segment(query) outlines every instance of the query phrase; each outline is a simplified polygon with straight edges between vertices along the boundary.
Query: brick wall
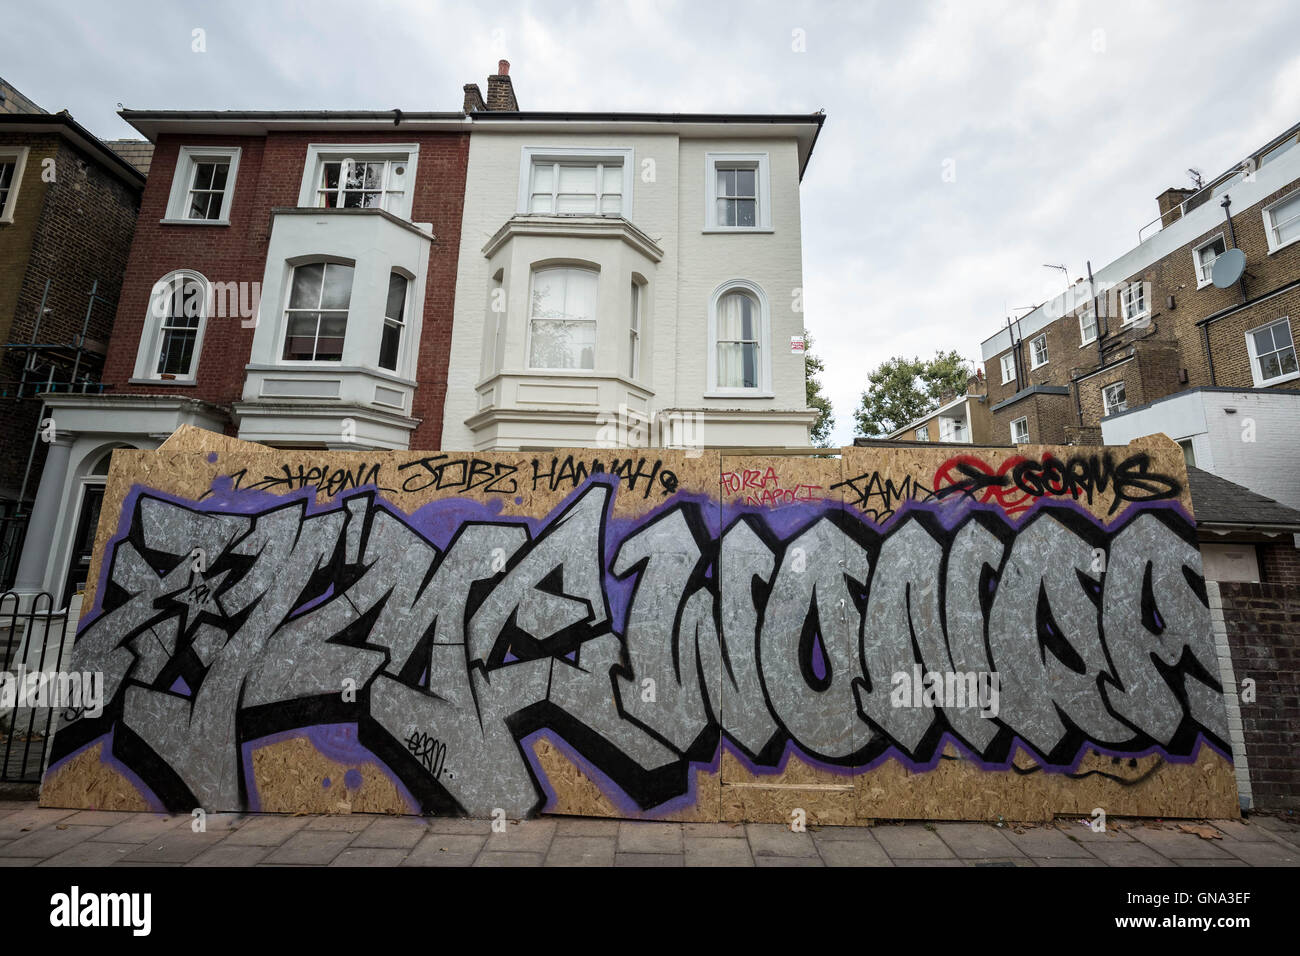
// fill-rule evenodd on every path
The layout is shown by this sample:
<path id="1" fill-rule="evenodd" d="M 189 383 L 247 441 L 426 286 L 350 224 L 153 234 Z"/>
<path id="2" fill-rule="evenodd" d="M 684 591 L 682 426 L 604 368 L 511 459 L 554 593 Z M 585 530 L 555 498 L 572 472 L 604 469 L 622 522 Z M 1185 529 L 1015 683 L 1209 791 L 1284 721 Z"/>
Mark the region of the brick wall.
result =
<path id="1" fill-rule="evenodd" d="M 104 299 L 92 309 L 85 334 L 94 353 L 83 355 L 80 371 L 98 379 L 102 354 L 110 338 L 115 310 L 133 234 L 139 202 L 139 188 L 105 169 L 97 158 L 86 154 L 56 135 L 7 134 L 6 142 L 22 142 L 29 150 L 14 223 L 0 228 L 0 321 L 6 341 L 30 341 L 36 331 L 36 316 L 45 302 L 37 339 L 43 343 L 72 344 L 81 335 L 93 284 L 98 281 L 97 295 Z M 39 400 L 6 401 L 0 431 L 0 495 L 18 496 L 40 410 Z M 4 355 L 0 377 L 12 383 L 21 376 L 22 354 L 14 352 Z M 35 493 L 44 458 L 39 446 L 26 487 L 29 500 Z M 48 158 L 53 160 L 52 182 L 43 178 Z M 65 379 L 71 371 L 71 361 L 61 374 Z"/>
<path id="2" fill-rule="evenodd" d="M 154 283 L 168 273 L 183 268 L 196 270 L 212 282 L 262 282 L 273 207 L 296 207 L 309 143 L 356 142 L 359 134 L 315 133 L 274 133 L 266 137 L 212 136 L 161 136 L 156 146 L 104 377 L 117 393 L 158 394 L 201 399 L 225 406 L 241 399 L 245 369 L 250 357 L 254 329 L 244 328 L 238 318 L 214 318 L 207 326 L 195 382 L 187 386 L 130 383 Z M 436 240 L 431 247 L 413 414 L 421 423 L 412 436 L 413 448 L 439 448 L 440 444 L 468 149 L 467 134 L 397 132 L 363 135 L 364 142 L 416 142 L 420 149 L 412 210 L 413 221 L 431 224 Z M 180 146 L 237 146 L 242 148 L 228 226 L 162 225 L 179 153 Z"/>
<path id="3" fill-rule="evenodd" d="M 1300 551 L 1290 539 L 1257 546 L 1260 573 L 1263 583 L 1276 584 L 1294 588 L 1300 588 Z"/>
<path id="4" fill-rule="evenodd" d="M 1219 582 L 1224 618 L 1238 689 L 1246 678 L 1255 680 L 1256 700 L 1241 702 L 1242 727 L 1255 806 L 1263 808 L 1300 808 L 1300 588 L 1282 585 Z"/>
<path id="5" fill-rule="evenodd" d="M 1069 395 L 1051 394 L 1034 394 L 992 413 L 992 419 L 989 426 L 990 441 L 995 444 L 1012 443 L 1011 422 L 1021 417 L 1026 417 L 1029 429 L 1029 441 L 1033 444 L 1065 444 L 1066 427 L 1076 424 L 1077 416 L 1073 397 Z"/>

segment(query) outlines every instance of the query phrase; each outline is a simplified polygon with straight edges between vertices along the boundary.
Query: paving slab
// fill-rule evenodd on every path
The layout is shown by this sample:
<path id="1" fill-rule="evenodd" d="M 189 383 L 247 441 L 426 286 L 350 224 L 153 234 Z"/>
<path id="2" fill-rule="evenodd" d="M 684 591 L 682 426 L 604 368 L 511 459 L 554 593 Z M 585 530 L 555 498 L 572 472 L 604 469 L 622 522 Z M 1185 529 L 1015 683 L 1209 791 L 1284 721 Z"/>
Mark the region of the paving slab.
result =
<path id="1" fill-rule="evenodd" d="M 431 817 L 426 819 L 430 832 L 435 833 L 460 834 L 475 834 L 486 835 L 492 832 L 492 821 L 484 819 L 477 819 L 453 817 Z"/>
<path id="2" fill-rule="evenodd" d="M 1172 863 L 1180 867 L 1199 867 L 1222 868 L 1247 867 L 1251 865 L 1242 860 L 1234 857 L 1227 857 L 1218 859 L 1209 859 L 1201 858 L 1181 860 L 1173 858 Z"/>
<path id="3" fill-rule="evenodd" d="M 613 866 L 617 839 L 616 835 L 592 836 L 562 836 L 557 834 L 551 843 L 545 859 L 545 866 Z"/>
<path id="4" fill-rule="evenodd" d="M 1069 858 L 1053 857 L 1035 858 L 1034 862 L 1040 867 L 1105 867 L 1106 863 L 1092 856 L 1085 858 Z"/>
<path id="5" fill-rule="evenodd" d="M 506 851 L 493 851 L 489 849 L 480 853 L 473 863 L 473 867 L 537 867 L 543 863 L 544 857 L 542 853 L 536 852 Z"/>
<path id="6" fill-rule="evenodd" d="M 1158 829 L 1142 827 L 1129 831 L 1135 840 L 1149 847 L 1168 859 L 1221 859 L 1230 855 L 1216 845 L 1227 841 L 1221 840 L 1206 840 L 1195 834 L 1173 829 Z"/>
<path id="7" fill-rule="evenodd" d="M 815 840 L 820 846 L 823 842 L 838 841 L 850 841 L 861 840 L 874 842 L 873 831 L 876 827 L 868 826 L 820 826 L 807 828 L 813 835 Z"/>
<path id="8" fill-rule="evenodd" d="M 545 854 L 555 833 L 557 823 L 553 820 L 545 819 L 514 822 L 507 823 L 503 830 L 489 830 L 484 852 L 517 852 Z"/>
<path id="9" fill-rule="evenodd" d="M 33 867 L 38 865 L 44 861 L 40 858 L 30 858 L 0 857 L 0 867 Z"/>
<path id="10" fill-rule="evenodd" d="M 119 811 L 81 810 L 73 813 L 60 822 L 72 825 L 112 826 L 131 820 L 139 816 L 139 812 Z"/>
<path id="11" fill-rule="evenodd" d="M 418 817 L 393 817 L 374 820 L 368 827 L 356 834 L 350 845 L 357 847 L 390 848 L 410 849 L 416 845 L 429 831 L 423 819 Z"/>
<path id="12" fill-rule="evenodd" d="M 345 832 L 331 831 L 304 831 L 292 835 L 269 855 L 264 862 L 271 864 L 324 865 L 332 861 L 351 841 L 353 835 Z"/>
<path id="13" fill-rule="evenodd" d="M 0 839 L 16 839 L 29 832 L 63 821 L 77 811 L 40 808 L 30 805 L 5 816 L 0 822 Z"/>
<path id="14" fill-rule="evenodd" d="M 705 837 L 685 836 L 684 841 L 684 862 L 686 866 L 728 866 L 751 867 L 755 865 L 749 841 L 742 837 Z"/>
<path id="15" fill-rule="evenodd" d="M 684 853 L 659 853 L 617 852 L 615 860 L 615 867 L 684 867 Z"/>
<path id="16" fill-rule="evenodd" d="M 232 845 L 279 846 L 306 827 L 310 818 L 282 815 L 264 815 L 250 817 L 224 839 Z"/>
<path id="17" fill-rule="evenodd" d="M 921 826 L 891 826 L 874 827 L 873 835 L 892 860 L 896 862 L 907 859 L 935 859 L 952 858 L 956 856 L 948 846 L 936 833 L 925 829 Z"/>
<path id="18" fill-rule="evenodd" d="M 1094 855 L 1108 866 L 1117 867 L 1134 867 L 1165 866 L 1171 865 L 1169 860 L 1145 844 L 1132 840 L 1110 844 L 1096 842 L 1088 845 Z"/>
<path id="19" fill-rule="evenodd" d="M 1053 827 L 1040 826 L 1017 833 L 1013 830 L 1007 831 L 1002 835 L 1024 855 L 1037 859 L 1091 859 L 1092 855 L 1087 849 L 1085 844 L 1069 839 L 1066 834 Z"/>
<path id="20" fill-rule="evenodd" d="M 574 817 L 556 818 L 556 836 L 617 836 L 620 821 L 611 819 L 582 818 Z"/>
<path id="21" fill-rule="evenodd" d="M 965 859 L 986 858 L 1004 858 L 1022 855 L 1013 842 L 1008 839 L 1000 829 L 985 823 L 940 823 L 935 825 L 935 832 L 957 857 Z"/>
<path id="22" fill-rule="evenodd" d="M 746 839 L 745 825 L 741 823 L 715 822 L 717 823 L 684 823 L 680 825 L 684 838 L 690 838 L 698 837 Z"/>
<path id="23" fill-rule="evenodd" d="M 619 853 L 636 853 L 649 854 L 656 853 L 679 854 L 683 852 L 683 838 L 681 825 L 676 823 L 640 822 L 623 821 L 619 825 L 617 849 Z"/>
<path id="24" fill-rule="evenodd" d="M 375 866 L 388 867 L 395 867 L 401 864 L 410 851 L 406 848 L 360 847 L 353 846 L 345 849 L 328 865 L 332 867 L 371 867 Z"/>
<path id="25" fill-rule="evenodd" d="M 1234 857 L 1242 860 L 1253 866 L 1300 866 L 1300 850 L 1277 843 L 1253 843 L 1235 842 L 1224 846 L 1225 850 Z"/>
<path id="26" fill-rule="evenodd" d="M 1227 837 L 1240 842 L 1270 842 L 1272 838 L 1268 830 L 1247 821 L 1225 820 L 1210 821 L 1211 825 Z"/>
<path id="27" fill-rule="evenodd" d="M 224 833 L 193 833 L 187 827 L 166 834 L 146 844 L 138 845 L 133 852 L 126 857 L 126 861 L 158 864 L 167 863 L 187 863 L 197 857 L 204 851 L 222 840 Z"/>
<path id="28" fill-rule="evenodd" d="M 101 834 L 93 838 L 111 843 L 147 843 L 183 826 L 188 831 L 191 818 L 187 817 L 137 813 L 130 819 L 105 829 Z"/>
<path id="29" fill-rule="evenodd" d="M 782 824 L 749 824 L 745 825 L 745 831 L 756 860 L 763 857 L 817 857 L 817 849 L 811 834 L 807 831 L 797 832 Z"/>
<path id="30" fill-rule="evenodd" d="M 84 841 L 46 859 L 39 865 L 46 866 L 94 867 L 112 865 L 124 859 L 139 848 L 139 844 L 115 844 L 90 841 Z"/>
<path id="31" fill-rule="evenodd" d="M 105 832 L 107 827 L 77 827 L 56 825 L 41 828 L 8 843 L 0 851 L 0 856 L 46 858 L 53 856 Z"/>
<path id="32" fill-rule="evenodd" d="M 191 867 L 244 867 L 255 866 L 264 860 L 272 851 L 270 847 L 254 845 L 232 845 L 225 842 L 221 842 L 209 848 L 186 864 Z"/>
<path id="33" fill-rule="evenodd" d="M 825 867 L 824 861 L 818 856 L 802 856 L 798 857 L 790 856 L 755 856 L 755 864 L 759 867 Z"/>
<path id="34" fill-rule="evenodd" d="M 880 844 L 868 833 L 868 839 L 844 839 L 827 836 L 822 831 L 814 834 L 814 842 L 824 863 L 828 866 L 892 866 L 893 862 Z"/>
<path id="35" fill-rule="evenodd" d="M 357 833 L 364 830 L 371 826 L 377 819 L 373 814 L 334 814 L 310 817 L 304 829 L 317 830 L 327 830 Z"/>
<path id="36" fill-rule="evenodd" d="M 402 866 L 470 866 L 486 842 L 486 836 L 475 834 L 461 834 L 431 833 L 423 838 L 410 852 L 403 862 Z"/>

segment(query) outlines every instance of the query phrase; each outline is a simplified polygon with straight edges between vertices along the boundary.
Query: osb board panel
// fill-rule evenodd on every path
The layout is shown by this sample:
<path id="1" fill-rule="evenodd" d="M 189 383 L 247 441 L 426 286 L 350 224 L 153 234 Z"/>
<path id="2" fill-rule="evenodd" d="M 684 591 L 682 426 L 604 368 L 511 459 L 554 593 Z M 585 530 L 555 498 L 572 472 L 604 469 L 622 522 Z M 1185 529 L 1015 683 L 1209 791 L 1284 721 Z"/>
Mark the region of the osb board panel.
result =
<path id="1" fill-rule="evenodd" d="M 430 502 L 456 503 L 455 514 L 527 519 L 537 534 L 564 521 L 559 511 L 590 491 L 591 474 L 629 462 L 613 496 L 602 543 L 605 573 L 610 575 L 620 542 L 670 515 L 684 501 L 703 526 L 659 539 L 658 558 L 687 555 L 692 533 L 715 542 L 734 521 L 752 521 L 762 534 L 729 578 L 725 562 L 693 582 L 720 601 L 724 632 L 730 606 L 745 604 L 752 581 L 776 589 L 796 536 L 831 515 L 864 541 L 883 542 L 912 510 L 935 527 L 976 500 L 1004 511 L 1010 529 L 1036 500 L 1085 512 L 1104 527 L 1124 520 L 1131 500 L 1173 488 L 1158 507 L 1178 503 L 1190 511 L 1180 449 L 1161 438 L 1124 449 L 971 449 L 964 470 L 943 469 L 952 449 L 845 449 L 843 458 L 767 458 L 624 449 L 520 453 L 274 451 L 192 429 L 179 434 L 160 452 L 119 451 L 110 470 L 86 608 L 93 612 L 105 548 L 122 525 L 122 504 L 136 488 L 220 513 L 260 511 L 293 499 L 330 512 L 345 498 L 373 490 L 398 513 L 417 516 Z M 1203 746 L 1191 764 L 1155 755 L 1135 756 L 1136 767 L 1091 753 L 1072 774 L 1043 770 L 1021 753 L 1017 771 L 984 769 L 949 746 L 932 770 L 912 771 L 892 752 L 871 751 L 872 770 L 832 767 L 788 725 L 797 714 L 771 697 L 801 677 L 759 679 L 757 632 L 728 634 L 729 671 L 715 658 L 696 658 L 704 682 L 722 690 L 708 702 L 726 735 L 712 754 L 692 753 L 690 766 L 672 768 L 661 746 L 603 718 L 602 733 L 623 734 L 630 758 L 686 781 L 678 792 L 639 803 L 597 768 L 544 739 L 522 744 L 543 785 L 538 799 L 548 812 L 700 821 L 749 819 L 788 822 L 798 809 L 809 823 L 834 825 L 888 817 L 1036 819 L 1055 812 L 1087 813 L 1099 805 L 1111 812 L 1141 815 L 1236 814 L 1229 763 Z M 253 755 L 253 785 L 262 809 L 397 812 L 412 809 L 395 775 L 379 771 L 357 788 L 337 784 L 334 775 L 350 771 L 300 739 L 263 746 Z M 46 782 L 49 801 L 131 801 L 118 784 L 127 780 L 85 749 L 72 755 Z M 862 561 L 852 541 L 831 534 L 809 554 L 824 590 L 837 587 L 835 567 Z M 1075 470 L 1034 496 L 1000 480 L 1025 460 L 1031 481 L 1042 464 Z M 789 620 L 771 635 L 787 642 L 804 625 L 804 612 L 784 596 L 766 600 L 765 622 Z M 889 740 L 872 723 L 848 721 L 853 750 Z M 433 773 L 440 743 L 411 736 L 410 755 Z M 970 478 L 972 467 L 983 476 L 970 493 L 935 494 L 936 485 Z M 686 591 L 666 597 L 662 618 L 676 629 Z M 749 666 L 752 680 L 745 695 L 730 689 L 737 669 Z M 615 605 L 611 621 L 627 667 L 628 641 Z M 575 725 L 547 730 L 556 740 L 588 732 Z M 494 674 L 508 683 L 520 668 L 498 667 Z M 459 773 L 469 756 L 455 752 L 447 758 Z M 538 590 L 562 593 L 566 583 L 558 578 Z M 567 667 L 557 656 L 550 664 L 553 675 Z M 846 698 L 839 698 L 840 717 L 852 712 Z M 461 509 L 466 503 L 491 506 L 486 512 Z M 389 753 L 390 768 L 409 756 Z M 642 793 L 665 794 L 662 782 Z"/>
<path id="2" fill-rule="evenodd" d="M 103 741 L 98 741 L 61 764 L 48 770 L 43 780 L 40 792 L 40 805 L 44 807 L 118 811 L 147 811 L 155 808 L 135 784 L 105 758 Z"/>
<path id="3" fill-rule="evenodd" d="M 857 822 L 865 823 L 875 819 L 988 820 L 1047 820 L 1062 814 L 1091 815 L 1098 807 L 1110 816 L 1141 816 L 1235 818 L 1241 813 L 1231 764 L 1209 748 L 1202 748 L 1194 763 L 1175 763 L 1157 755 L 1118 759 L 1088 750 L 1073 773 L 1046 772 L 1022 753 L 1014 761 L 1019 771 L 985 770 L 949 746 L 934 768 L 916 773 L 893 759 L 854 777 Z"/>

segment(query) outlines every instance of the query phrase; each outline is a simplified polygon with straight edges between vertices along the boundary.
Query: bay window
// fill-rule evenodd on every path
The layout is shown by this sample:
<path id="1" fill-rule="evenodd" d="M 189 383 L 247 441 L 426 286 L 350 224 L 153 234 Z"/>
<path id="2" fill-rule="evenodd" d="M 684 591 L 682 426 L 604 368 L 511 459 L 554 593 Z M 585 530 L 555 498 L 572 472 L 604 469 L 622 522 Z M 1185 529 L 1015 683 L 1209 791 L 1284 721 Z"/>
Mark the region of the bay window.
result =
<path id="1" fill-rule="evenodd" d="M 551 370 L 570 369 L 593 370 L 595 366 L 596 330 L 597 274 L 594 270 L 574 267 L 538 269 L 533 275 L 529 331 L 529 368 Z"/>

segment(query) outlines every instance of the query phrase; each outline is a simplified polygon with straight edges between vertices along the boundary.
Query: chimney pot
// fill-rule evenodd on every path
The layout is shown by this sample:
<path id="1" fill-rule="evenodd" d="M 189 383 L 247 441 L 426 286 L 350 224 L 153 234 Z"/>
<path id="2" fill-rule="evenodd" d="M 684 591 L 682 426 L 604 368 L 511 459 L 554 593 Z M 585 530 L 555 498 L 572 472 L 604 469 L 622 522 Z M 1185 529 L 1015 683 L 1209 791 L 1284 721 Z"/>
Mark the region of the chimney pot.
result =
<path id="1" fill-rule="evenodd" d="M 501 58 L 498 65 L 498 75 L 508 75 L 510 66 L 509 61 Z"/>

